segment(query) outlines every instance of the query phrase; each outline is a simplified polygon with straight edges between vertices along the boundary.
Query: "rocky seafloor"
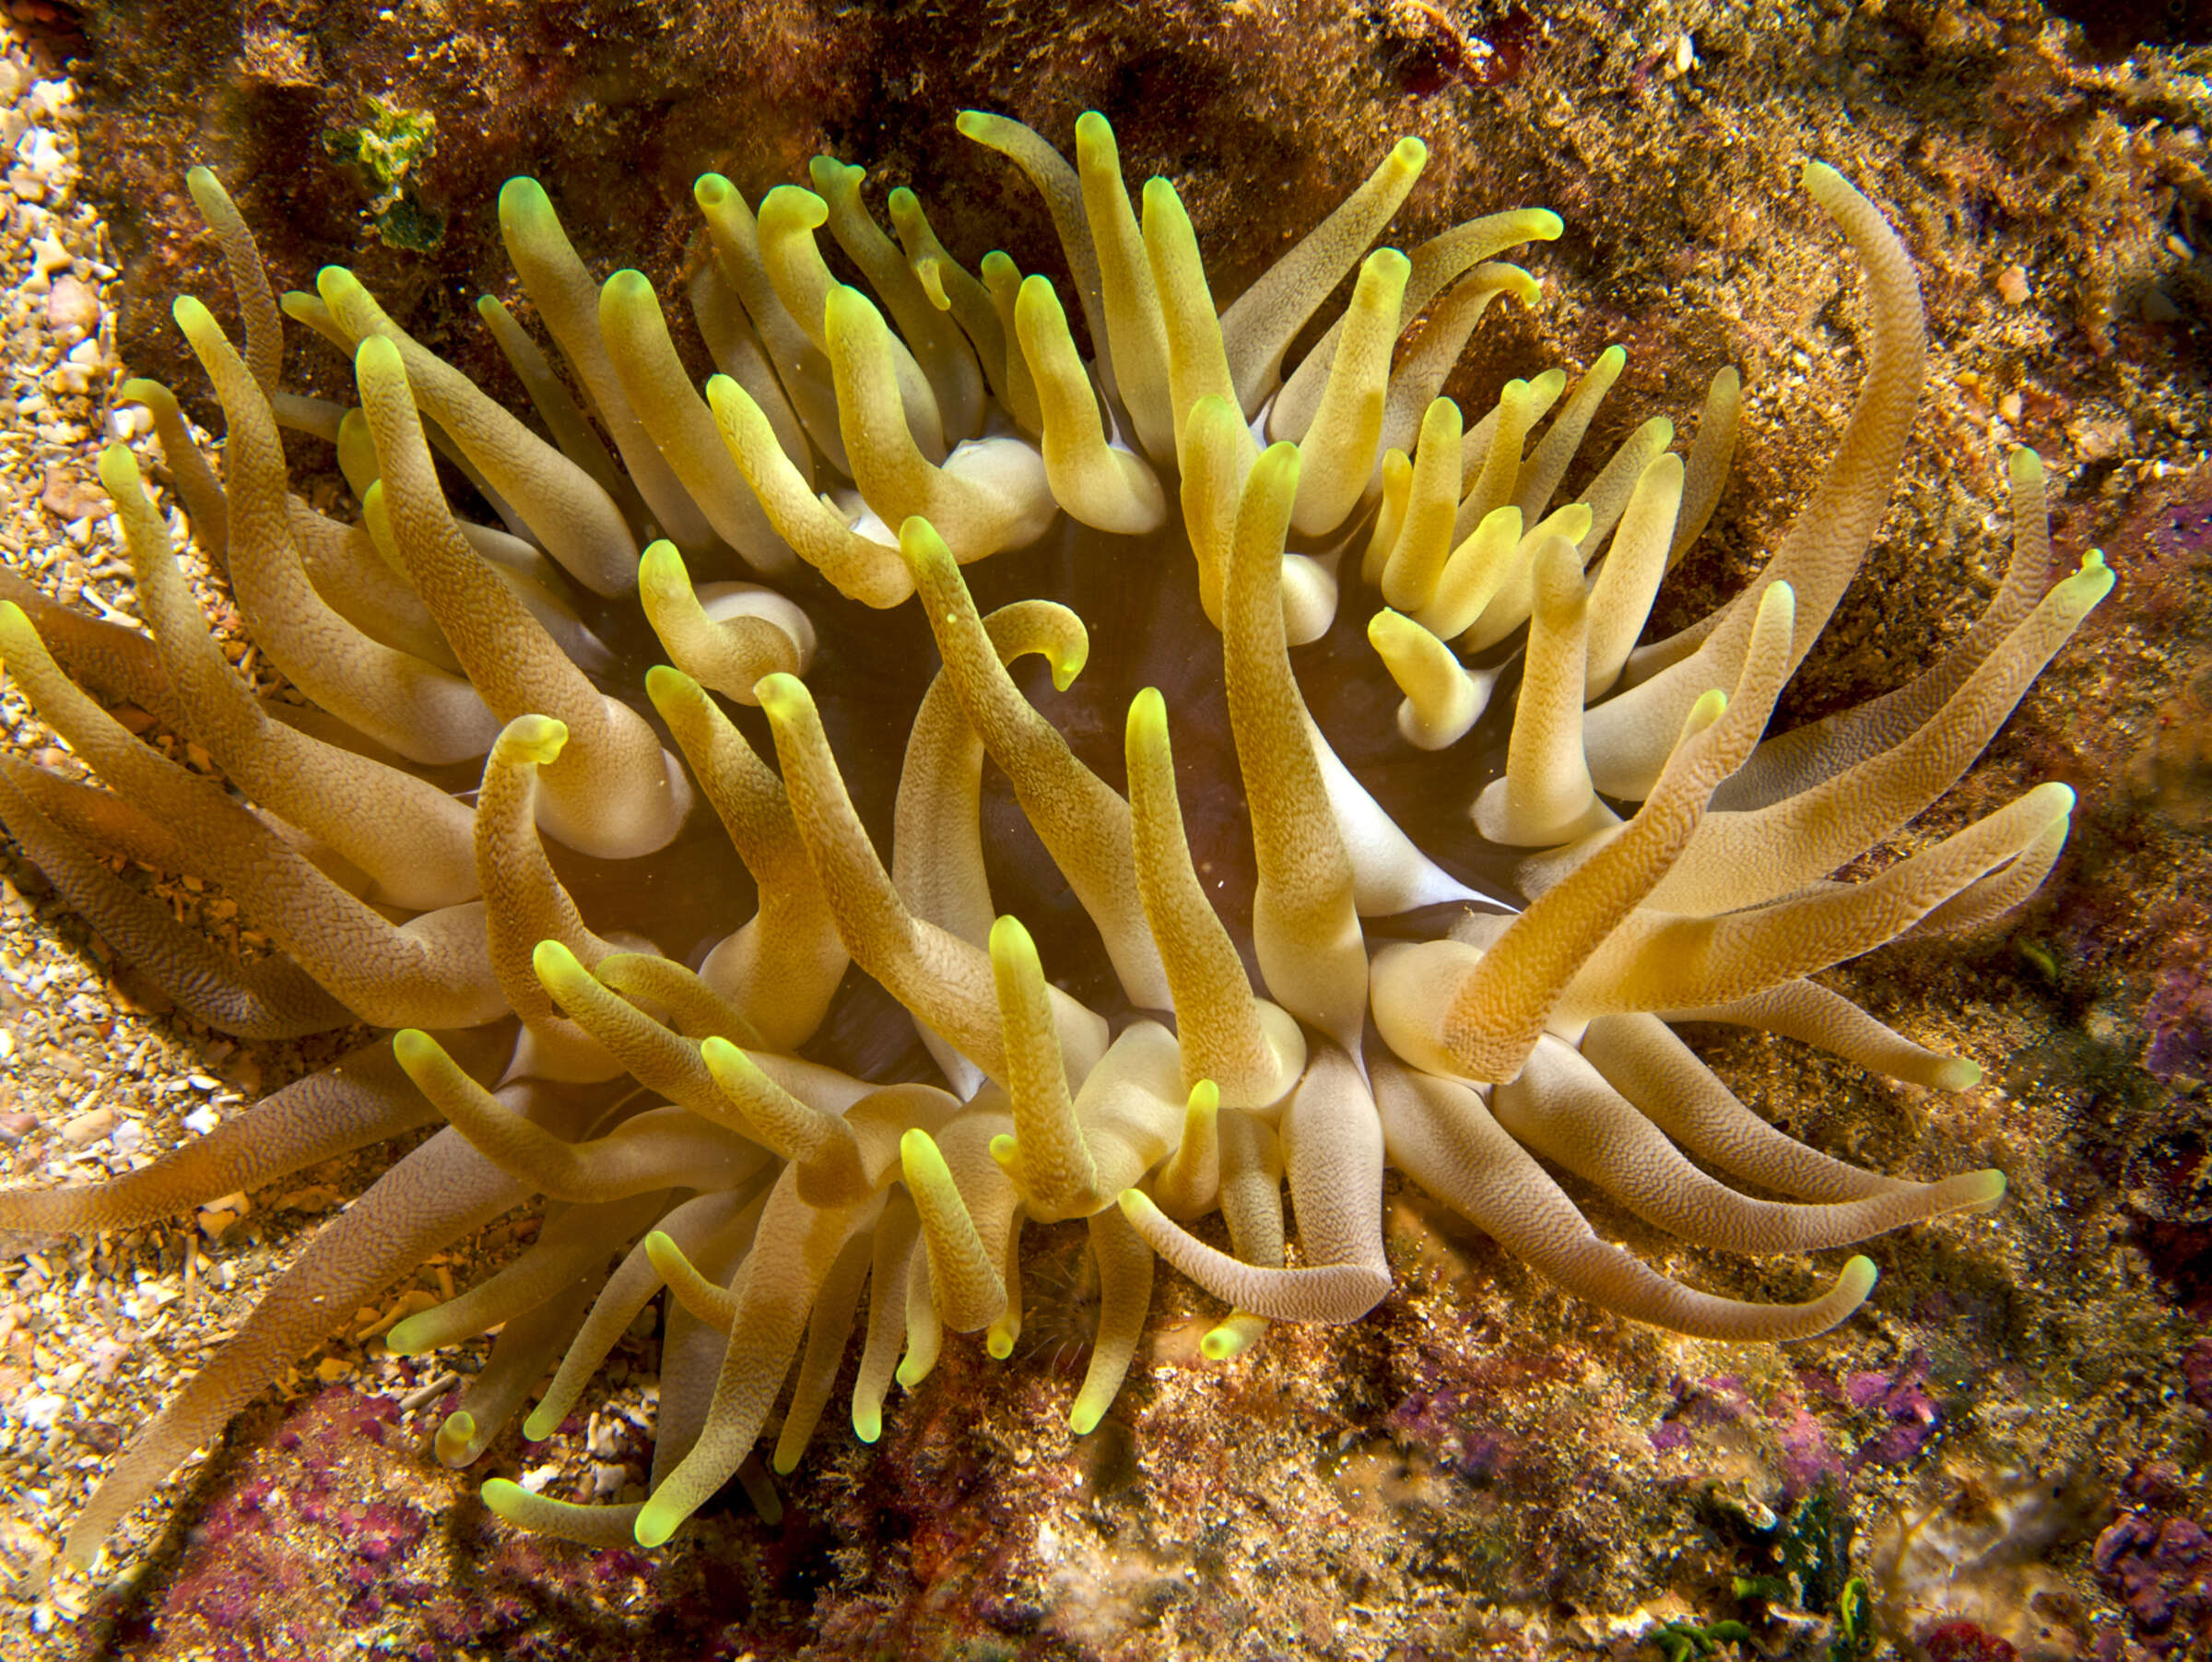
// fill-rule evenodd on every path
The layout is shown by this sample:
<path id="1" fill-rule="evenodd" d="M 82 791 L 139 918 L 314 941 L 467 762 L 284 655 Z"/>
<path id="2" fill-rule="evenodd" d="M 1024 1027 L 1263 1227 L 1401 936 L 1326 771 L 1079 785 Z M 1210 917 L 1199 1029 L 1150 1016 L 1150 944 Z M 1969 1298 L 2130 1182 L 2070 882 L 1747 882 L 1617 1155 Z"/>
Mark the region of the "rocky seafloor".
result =
<path id="1" fill-rule="evenodd" d="M 1662 598 L 1661 628 L 1700 615 L 1754 569 L 1831 447 L 1858 375 L 1851 270 L 1794 177 L 1799 159 L 1829 160 L 1885 206 L 1915 259 L 1929 304 L 1932 378 L 1899 491 L 1859 583 L 1785 699 L 1788 724 L 1896 685 L 1970 623 L 2003 567 L 2003 454 L 2029 443 L 2050 468 L 2057 560 L 2101 547 L 2120 583 L 1959 788 L 1910 833 L 1926 841 L 2047 777 L 2081 794 L 2068 852 L 2035 902 L 1980 938 L 1882 950 L 1827 978 L 1915 1039 L 1981 1060 L 1983 1084 L 1940 1100 L 1780 1043 L 1703 1031 L 1695 1042 L 1747 1100 L 1822 1149 L 1904 1175 L 2001 1166 L 2006 1203 L 1871 1243 L 1883 1279 L 1859 1314 L 1820 1340 L 1728 1348 L 1631 1326 L 1577 1303 L 1392 1179 L 1393 1296 L 1349 1329 L 1277 1328 L 1235 1363 L 1200 1360 L 1206 1301 L 1163 1275 L 1140 1361 L 1103 1426 L 1077 1440 L 1064 1422 L 1091 1307 L 1074 1236 L 1035 1279 L 1025 1353 L 1001 1365 L 959 1344 L 867 1449 L 833 1426 L 788 1480 L 772 1527 L 740 1499 L 662 1554 L 595 1554 L 508 1529 L 472 1498 L 490 1474 L 580 1498 L 619 1493 L 645 1469 L 654 1380 L 649 1333 L 618 1350 L 594 1412 L 545 1446 L 504 1436 L 469 1473 L 447 1473 L 426 1447 L 453 1381 L 483 1350 L 402 1361 L 376 1335 L 513 1247 L 512 1221 L 444 1256 L 253 1408 L 122 1531 L 94 1578 L 51 1571 L 51 1552 L 93 1477 L 312 1231 L 388 1158 L 374 1150 L 183 1220 L 0 1263 L 0 1648 L 29 1657 L 2179 1657 L 2212 1654 L 2212 23 L 2192 6 L 1573 4 L 1506 13 L 1453 4 L 830 5 L 820 0 L 406 0 L 406 4 L 15 0 L 1 98 L 9 384 L 0 451 L 7 560 L 58 594 L 129 617 L 128 580 L 90 472 L 124 365 L 198 393 L 167 306 L 184 289 L 231 312 L 181 174 L 205 161 L 229 182 L 285 288 L 343 260 L 433 347 L 487 365 L 466 302 L 509 285 L 489 205 L 512 172 L 547 179 L 588 263 L 679 268 L 693 176 L 713 167 L 753 194 L 828 150 L 921 192 L 948 244 L 1054 270 L 1048 222 L 1024 185 L 951 131 L 960 108 L 1001 110 L 1062 142 L 1084 108 L 1111 116 L 1128 175 L 1175 181 L 1225 294 L 1328 208 L 1402 132 L 1430 145 L 1402 239 L 1508 204 L 1557 208 L 1568 235 L 1534 254 L 1543 307 L 1489 320 L 1448 391 L 1486 401 L 1507 373 L 1629 348 L 1610 420 L 1690 412 L 1721 363 L 1743 366 L 1747 434 L 1714 527 Z M 335 1051 L 234 1045 L 173 1016 L 10 852 L 0 893 L 0 1159 L 15 1176 L 122 1170 Z M 1743 1296 L 1804 1286 L 1803 1268 L 1702 1255 L 1595 1200 L 1598 1229 L 1697 1284 Z M 343 366 L 296 338 L 288 374 L 335 387 Z M 183 888 L 179 912 L 237 931 L 223 898 Z M 34 754 L 53 745 L 9 694 L 9 738 Z"/>

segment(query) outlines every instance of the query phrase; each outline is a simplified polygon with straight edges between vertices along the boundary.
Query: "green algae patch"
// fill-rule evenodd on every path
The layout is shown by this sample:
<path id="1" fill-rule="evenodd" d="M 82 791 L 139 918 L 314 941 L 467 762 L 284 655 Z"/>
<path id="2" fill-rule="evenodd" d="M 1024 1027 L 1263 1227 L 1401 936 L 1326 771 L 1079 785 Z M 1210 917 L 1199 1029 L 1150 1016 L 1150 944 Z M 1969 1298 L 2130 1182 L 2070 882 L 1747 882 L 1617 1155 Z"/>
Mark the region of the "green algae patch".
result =
<path id="1" fill-rule="evenodd" d="M 363 100 L 365 118 L 359 125 L 340 128 L 324 136 L 324 147 L 335 159 L 356 174 L 370 196 L 366 213 L 381 240 L 393 248 L 429 253 L 443 242 L 446 216 L 424 205 L 419 193 L 419 168 L 435 153 L 437 123 L 434 113 L 371 94 Z"/>

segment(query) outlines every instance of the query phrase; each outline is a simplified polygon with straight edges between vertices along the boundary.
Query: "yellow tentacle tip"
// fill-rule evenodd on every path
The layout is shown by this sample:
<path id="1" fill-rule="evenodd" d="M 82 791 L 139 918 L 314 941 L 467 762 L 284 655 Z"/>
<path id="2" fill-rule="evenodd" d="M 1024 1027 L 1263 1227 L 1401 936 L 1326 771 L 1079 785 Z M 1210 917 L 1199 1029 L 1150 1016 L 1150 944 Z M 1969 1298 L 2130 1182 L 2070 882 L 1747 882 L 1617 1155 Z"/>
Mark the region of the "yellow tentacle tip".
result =
<path id="1" fill-rule="evenodd" d="M 759 705 L 772 724 L 799 720 L 813 711 L 812 699 L 804 684 L 796 677 L 779 671 L 760 678 L 752 690 Z"/>
<path id="2" fill-rule="evenodd" d="M 1252 1345 L 1252 1337 L 1243 1327 L 1229 1323 L 1224 1323 L 1209 1330 L 1202 1338 L 1200 1348 L 1202 1356 L 1209 1361 L 1225 1361 L 1243 1353 Z"/>
<path id="3" fill-rule="evenodd" d="M 503 226 L 510 220 L 551 214 L 553 210 L 549 197 L 538 181 L 527 175 L 511 177 L 502 186 L 498 198 L 498 213 Z"/>
<path id="4" fill-rule="evenodd" d="M 406 372 L 398 345 L 384 335 L 373 332 L 362 337 L 355 350 L 355 368 L 357 380 L 367 381 L 382 378 L 394 380 L 404 384 Z"/>
<path id="5" fill-rule="evenodd" d="M 1219 1106 L 1219 1090 L 1215 1081 L 1208 1079 L 1201 1079 L 1190 1087 L 1186 1105 L 1186 1123 L 1203 1124 L 1217 1115 Z"/>
<path id="6" fill-rule="evenodd" d="M 441 1463 L 453 1468 L 466 1465 L 473 1456 L 472 1451 L 477 1436 L 477 1426 L 472 1414 L 465 1409 L 457 1410 L 445 1420 L 435 1435 L 434 1451 Z"/>
<path id="7" fill-rule="evenodd" d="M 541 1404 L 524 1420 L 522 1430 L 525 1441 L 541 1442 L 552 1436 L 559 1430 L 561 1419 L 554 1416 Z"/>
<path id="8" fill-rule="evenodd" d="M 100 454 L 97 466 L 100 482 L 111 497 L 120 503 L 130 498 L 142 498 L 141 477 L 135 458 L 126 444 L 116 442 L 105 446 Z"/>
<path id="9" fill-rule="evenodd" d="M 1417 172 L 1425 166 L 1429 152 L 1426 143 L 1418 136 L 1409 136 L 1400 139 L 1393 148 L 1391 159 L 1397 168 L 1409 172 Z"/>
<path id="10" fill-rule="evenodd" d="M 516 717 L 503 728 L 494 746 L 494 760 L 507 766 L 545 766 L 558 759 L 569 740 L 569 728 L 558 719 L 535 713 L 530 713 Z"/>
<path id="11" fill-rule="evenodd" d="M 634 1526 L 634 1537 L 641 1546 L 650 1549 L 664 1545 L 686 1520 L 689 1514 L 677 1503 L 655 1497 L 645 1503 L 641 1509 Z"/>
<path id="12" fill-rule="evenodd" d="M 855 1403 L 852 1420 L 854 1435 L 865 1444 L 873 1444 L 880 1438 L 882 1428 L 882 1420 L 879 1409 Z"/>
<path id="13" fill-rule="evenodd" d="M 967 110 L 959 112 L 956 118 L 956 129 L 962 136 L 979 140 L 997 118 L 988 112 L 975 110 Z"/>
<path id="14" fill-rule="evenodd" d="M 419 1029 L 406 1028 L 394 1032 L 392 1043 L 394 1055 L 405 1071 L 419 1084 L 426 1070 L 450 1064 L 450 1059 L 436 1040 Z"/>
<path id="15" fill-rule="evenodd" d="M 1563 218 L 1552 210 L 1538 209 L 1532 211 L 1529 230 L 1532 240 L 1555 241 L 1563 236 L 1565 226 Z"/>
<path id="16" fill-rule="evenodd" d="M 665 719 L 670 716 L 672 705 L 685 705 L 702 695 L 703 690 L 695 678 L 670 666 L 659 665 L 647 669 L 645 684 L 648 698 Z"/>
<path id="17" fill-rule="evenodd" d="M 1133 1224 L 1142 1228 L 1147 1222 L 1159 1222 L 1163 1216 L 1151 1197 L 1137 1188 L 1129 1188 L 1122 1191 L 1117 1197 L 1117 1202 L 1125 1218 Z"/>
<path id="18" fill-rule="evenodd" d="M 487 1480 L 478 1491 L 480 1498 L 487 1508 L 504 1521 L 520 1524 L 534 1497 L 518 1484 L 509 1479 L 494 1478 Z"/>
<path id="19" fill-rule="evenodd" d="M 589 982 L 592 978 L 571 949 L 557 939 L 547 938 L 538 942 L 532 951 L 533 970 L 548 993 L 558 998 L 563 987 L 575 987 L 579 982 Z"/>
<path id="20" fill-rule="evenodd" d="M 1936 1070 L 1931 1082 L 1936 1089 L 1954 1092 L 1971 1089 L 1979 1083 L 1984 1075 L 1979 1063 L 1965 1057 L 1946 1058 Z"/>
<path id="21" fill-rule="evenodd" d="M 1014 1333 L 999 1324 L 994 1324 L 986 1333 L 986 1353 L 995 1360 L 1004 1361 L 1011 1358 L 1015 1341 Z"/>
<path id="22" fill-rule="evenodd" d="M 1966 1204 L 1971 1210 L 1986 1210 L 1993 1208 L 2002 1201 L 2008 1189 L 2008 1180 L 2001 1170 L 1991 1168 L 1968 1174 L 1974 1182 L 1962 1185 L 1969 1196 Z"/>
<path id="23" fill-rule="evenodd" d="M 657 596 L 677 596 L 693 592 L 688 572 L 676 544 L 665 538 L 651 542 L 640 555 L 639 578 L 641 590 L 649 592 Z"/>
<path id="24" fill-rule="evenodd" d="M 1873 1259 L 1859 1254 L 1847 1261 L 1838 1278 L 1836 1289 L 1839 1294 L 1848 1299 L 1853 1308 L 1863 1301 L 1878 1280 L 1879 1271 Z"/>
<path id="25" fill-rule="evenodd" d="M 2030 447 L 2022 446 L 2012 449 L 2007 457 L 2007 472 L 2013 482 L 2022 484 L 2041 481 L 2044 477 L 2044 467 L 2039 454 Z"/>
<path id="26" fill-rule="evenodd" d="M 641 272 L 633 268 L 621 268 L 613 273 L 602 287 L 602 306 L 634 307 L 643 304 L 658 304 L 650 280 Z"/>
<path id="27" fill-rule="evenodd" d="M 935 1139 L 925 1130 L 916 1127 L 905 1132 L 900 1138 L 900 1149 L 902 1173 L 910 1187 L 941 1189 L 949 1189 L 953 1180 L 948 1167 Z"/>
<path id="28" fill-rule="evenodd" d="M 988 1146 L 988 1151 L 994 1161 L 1011 1177 L 1018 1172 L 1020 1158 L 1018 1141 L 1016 1136 L 1010 1133 L 1000 1133 L 993 1137 Z"/>

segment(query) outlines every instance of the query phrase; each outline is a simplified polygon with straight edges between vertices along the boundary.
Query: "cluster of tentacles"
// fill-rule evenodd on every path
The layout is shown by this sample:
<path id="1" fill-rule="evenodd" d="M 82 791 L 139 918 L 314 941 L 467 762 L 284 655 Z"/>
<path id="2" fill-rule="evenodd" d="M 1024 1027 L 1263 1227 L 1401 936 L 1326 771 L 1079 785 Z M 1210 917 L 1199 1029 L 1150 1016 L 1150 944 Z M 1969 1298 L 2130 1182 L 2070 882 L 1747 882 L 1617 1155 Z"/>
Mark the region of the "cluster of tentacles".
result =
<path id="1" fill-rule="evenodd" d="M 1759 578 L 1694 629 L 1638 646 L 1658 583 L 1714 511 L 1737 428 L 1736 378 L 1718 376 L 1687 455 L 1651 420 L 1555 506 L 1622 356 L 1512 382 L 1472 426 L 1439 391 L 1486 306 L 1536 285 L 1497 253 L 1560 230 L 1542 211 L 1475 219 L 1406 253 L 1371 251 L 1425 160 L 1414 139 L 1230 307 L 1217 310 L 1186 213 L 1160 178 L 1131 203 L 1105 121 L 1083 117 L 1073 167 L 1028 128 L 971 113 L 960 130 L 1022 169 L 1051 207 L 1094 357 L 1085 360 L 1053 283 L 992 253 L 971 276 L 896 190 L 891 241 L 862 203 L 862 171 L 826 159 L 757 205 L 709 174 L 689 307 L 719 373 L 699 390 L 641 275 L 592 280 L 534 182 L 506 186 L 500 224 L 552 355 L 492 299 L 479 309 L 533 404 L 541 434 L 399 328 L 343 268 L 278 302 L 232 203 L 205 171 L 190 181 L 234 278 L 244 350 L 192 299 L 174 309 L 228 420 L 219 482 L 165 388 L 139 381 L 189 532 L 226 574 L 253 642 L 312 706 L 257 700 L 211 636 L 127 447 L 102 457 L 151 639 L 15 590 L 0 615 L 5 669 L 104 786 L 6 761 L 0 819 L 87 920 L 210 1027 L 266 1039 L 360 1022 L 397 1031 L 107 1185 L 0 1195 L 0 1227 L 25 1232 L 128 1228 L 425 1124 L 447 1122 L 317 1233 L 271 1293 L 113 1468 L 69 1542 L 86 1562 L 118 1518 L 295 1359 L 435 1252 L 517 1206 L 545 1208 L 535 1244 L 488 1279 L 390 1332 L 401 1353 L 500 1332 L 436 1448 L 467 1464 L 554 1370 L 524 1428 L 550 1435 L 648 1302 L 667 1300 L 653 1473 L 641 1504 L 582 1508 L 492 1483 L 498 1513 L 586 1542 L 663 1542 L 743 1466 L 782 1400 L 777 1469 L 799 1459 L 861 1326 L 852 1424 L 873 1440 L 891 1383 L 919 1386 L 949 1329 L 1010 1355 L 1020 1332 L 1024 1225 L 1085 1220 L 1101 1288 L 1098 1333 L 1069 1419 L 1087 1432 L 1112 1402 L 1140 1339 L 1157 1255 L 1230 1307 L 1205 1348 L 1230 1357 L 1274 1321 L 1353 1321 L 1390 1289 L 1380 1204 L 1387 1163 L 1582 1297 L 1683 1333 L 1752 1340 L 1817 1333 L 1854 1309 L 1874 1279 L 1861 1257 L 1808 1302 L 1760 1306 L 1693 1291 L 1595 1236 L 1547 1163 L 1685 1239 L 1751 1254 L 1823 1249 L 2001 1195 L 1996 1172 L 1904 1183 L 1816 1153 L 1752 1114 L 1670 1030 L 1684 1020 L 1755 1025 L 1938 1090 L 1975 1079 L 1806 977 L 1887 941 L 1976 927 L 2035 889 L 2064 843 L 2072 797 L 2049 784 L 1857 884 L 1830 880 L 1952 784 L 2111 581 L 2097 560 L 2050 588 L 2040 466 L 2014 456 L 2012 564 L 1981 622 L 1909 686 L 1813 726 L 1763 740 L 1773 702 L 1851 582 L 1886 501 L 1924 374 L 1918 288 L 1877 211 L 1826 167 L 1805 176 L 1865 270 L 1866 379 L 1832 464 Z M 275 949 L 245 961 L 183 927 L 113 859 L 219 883 Z M 341 524 L 289 491 L 280 426 L 328 441 L 360 507 Z M 347 355 L 358 407 L 278 388 L 286 316 Z M 205 748 L 228 784 L 172 763 L 107 712 L 126 702 Z M 1356 265 L 1349 304 L 1286 375 L 1286 350 Z M 824 226 L 874 295 L 836 280 L 816 235 Z M 1738 1194 L 1691 1159 L 1776 1195 Z"/>

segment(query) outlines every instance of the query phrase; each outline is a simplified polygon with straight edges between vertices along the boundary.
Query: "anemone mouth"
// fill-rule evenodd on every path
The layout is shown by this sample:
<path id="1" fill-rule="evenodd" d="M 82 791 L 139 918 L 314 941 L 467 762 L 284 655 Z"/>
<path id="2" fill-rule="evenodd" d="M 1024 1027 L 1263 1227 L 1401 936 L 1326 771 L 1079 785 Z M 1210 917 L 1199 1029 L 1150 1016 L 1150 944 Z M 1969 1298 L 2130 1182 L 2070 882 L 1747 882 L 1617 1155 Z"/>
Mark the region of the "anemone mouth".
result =
<path id="1" fill-rule="evenodd" d="M 195 301 L 176 309 L 229 423 L 219 480 L 160 387 L 135 382 L 192 533 L 225 564 L 256 642 L 322 713 L 276 722 L 216 652 L 130 449 L 102 457 L 153 640 L 25 597 L 0 607 L 6 667 L 106 783 L 91 793 L 16 762 L 0 774 L 0 819 L 80 911 L 202 1021 L 251 1036 L 368 1023 L 394 1034 L 111 1185 L 0 1195 L 0 1228 L 85 1232 L 150 1219 L 425 1123 L 446 1123 L 318 1237 L 232 1340 L 119 1462 L 70 1539 L 82 1562 L 118 1518 L 330 1325 L 475 1225 L 535 1198 L 557 1226 L 492 1278 L 392 1330 L 396 1350 L 501 1333 L 436 1451 L 466 1466 L 554 1367 L 529 1423 L 555 1427 L 639 1310 L 666 1294 L 660 1444 L 644 1502 L 595 1509 L 488 1488 L 500 1515 L 594 1544 L 661 1544 L 748 1461 L 789 1383 L 771 1465 L 788 1472 L 818 1429 L 854 1327 L 863 1335 L 852 1422 L 864 1441 L 960 1335 L 1022 1355 L 1024 1228 L 1084 1231 L 1098 1313 L 1069 1423 L 1088 1432 L 1123 1385 L 1161 1257 L 1229 1307 L 1203 1350 L 1226 1360 L 1280 1321 L 1352 1322 L 1389 1293 L 1380 1195 L 1387 1164 L 1574 1292 L 1630 1318 L 1718 1339 L 1801 1338 L 1844 1319 L 1874 1283 L 1863 1256 L 1799 1304 L 1720 1299 L 1662 1276 L 1596 1235 L 1547 1169 L 1567 1171 L 1679 1238 L 1746 1253 L 1807 1253 L 2002 1198 L 1993 1171 L 1908 1183 L 1835 1161 L 1757 1117 L 1671 1031 L 1685 1019 L 1765 1028 L 1925 1087 L 1961 1090 L 1979 1069 L 1918 1046 L 1808 978 L 1888 940 L 1978 928 L 2033 891 L 2064 844 L 2072 796 L 2045 785 L 1856 885 L 1831 877 L 1948 789 L 2112 582 L 2097 557 L 2049 589 L 2040 464 L 2013 457 L 2013 562 L 1990 608 L 1951 654 L 1884 699 L 1771 738 L 1773 703 L 1856 572 L 1901 455 L 1923 372 L 1918 286 L 1880 214 L 1830 169 L 1806 178 L 1866 273 L 1867 379 L 1830 468 L 1753 584 L 1688 631 L 1639 644 L 1656 591 L 1720 498 L 1739 413 L 1734 373 L 1716 377 L 1685 454 L 1653 418 L 1598 464 L 1578 454 L 1623 359 L 1512 380 L 1472 423 L 1438 389 L 1484 310 L 1537 289 L 1500 253 L 1560 231 L 1540 210 L 1475 219 L 1404 254 L 1376 242 L 1426 159 L 1413 139 L 1241 297 L 1218 308 L 1175 191 L 1154 179 L 1133 204 L 1102 118 L 1077 122 L 1075 165 L 1016 123 L 971 112 L 959 129 L 1025 172 L 1051 206 L 1094 358 L 1082 358 L 1061 291 L 993 253 L 971 274 L 940 245 L 911 193 L 891 193 L 893 244 L 861 197 L 862 171 L 826 158 L 755 205 L 707 176 L 690 310 L 721 373 L 696 387 L 642 277 L 590 277 L 534 181 L 501 192 L 501 229 L 554 352 L 491 301 L 479 311 L 529 392 L 542 436 L 403 333 L 344 269 L 277 301 L 245 226 L 211 174 L 190 183 L 228 257 L 246 331 L 241 352 Z M 182 929 L 100 863 L 108 851 L 221 882 L 280 949 L 247 965 Z M 327 337 L 354 365 L 358 407 L 298 397 L 276 383 L 286 316 Z M 280 425 L 330 440 L 361 510 L 329 519 L 288 493 Z M 205 745 L 236 793 L 182 772 L 114 723 L 89 689 Z M 1285 350 L 1355 267 L 1351 299 L 1299 364 Z M 500 525 L 456 516 L 440 469 L 466 477 Z M 827 228 L 869 290 L 836 282 L 816 237 Z M 1218 1211 L 1229 1251 L 1190 1226 Z"/>

